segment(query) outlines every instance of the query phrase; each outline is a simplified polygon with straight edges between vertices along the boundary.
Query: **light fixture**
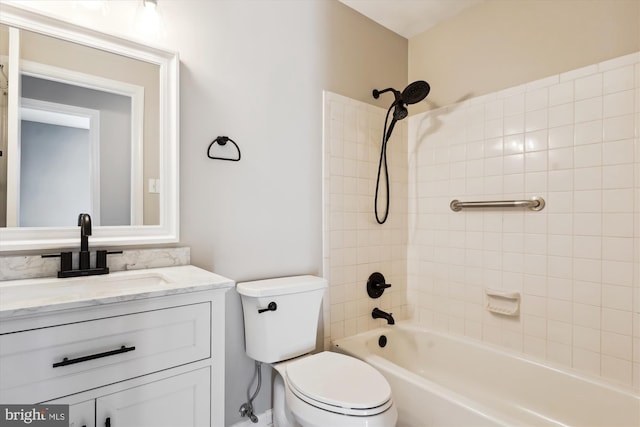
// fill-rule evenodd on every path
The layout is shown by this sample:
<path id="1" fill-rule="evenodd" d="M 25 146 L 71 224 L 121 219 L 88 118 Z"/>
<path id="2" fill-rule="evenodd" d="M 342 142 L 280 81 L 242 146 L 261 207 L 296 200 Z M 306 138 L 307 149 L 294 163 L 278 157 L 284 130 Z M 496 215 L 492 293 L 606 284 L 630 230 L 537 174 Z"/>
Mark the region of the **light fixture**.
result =
<path id="1" fill-rule="evenodd" d="M 142 0 L 142 5 L 138 6 L 138 10 L 136 14 L 134 25 L 134 31 L 143 37 L 148 38 L 164 38 L 164 26 L 161 15 L 161 8 L 158 7 L 158 0 Z"/>
<path id="2" fill-rule="evenodd" d="M 155 9 L 157 6 L 157 0 L 143 0 L 143 4 L 146 9 L 148 9 L 155 10 Z"/>

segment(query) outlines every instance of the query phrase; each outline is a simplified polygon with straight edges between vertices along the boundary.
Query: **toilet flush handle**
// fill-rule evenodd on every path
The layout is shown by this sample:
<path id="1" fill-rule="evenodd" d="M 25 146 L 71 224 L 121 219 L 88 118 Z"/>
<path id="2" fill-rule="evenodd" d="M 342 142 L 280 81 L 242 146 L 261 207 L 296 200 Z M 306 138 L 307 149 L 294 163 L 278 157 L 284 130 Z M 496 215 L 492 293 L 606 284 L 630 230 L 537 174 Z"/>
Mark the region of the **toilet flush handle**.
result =
<path id="1" fill-rule="evenodd" d="M 267 308 L 258 309 L 258 313 L 262 313 L 268 311 L 276 311 L 277 309 L 277 304 L 273 301 L 268 304 Z"/>

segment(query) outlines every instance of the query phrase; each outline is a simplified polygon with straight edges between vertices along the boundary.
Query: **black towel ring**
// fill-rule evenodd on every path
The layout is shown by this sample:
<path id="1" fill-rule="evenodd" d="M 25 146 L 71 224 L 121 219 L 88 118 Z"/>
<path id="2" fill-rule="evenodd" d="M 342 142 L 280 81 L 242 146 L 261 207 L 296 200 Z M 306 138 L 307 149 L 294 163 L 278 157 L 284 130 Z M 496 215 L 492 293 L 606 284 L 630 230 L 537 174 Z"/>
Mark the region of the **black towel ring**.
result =
<path id="1" fill-rule="evenodd" d="M 214 159 L 230 161 L 239 161 L 241 158 L 241 154 L 239 146 L 230 138 L 226 136 L 217 136 L 211 143 L 208 148 L 207 155 L 210 159 Z M 237 158 L 232 158 L 213 156 L 211 154 L 211 149 L 214 144 L 221 146 L 225 146 L 227 142 L 231 142 L 235 146 L 237 153 Z"/>

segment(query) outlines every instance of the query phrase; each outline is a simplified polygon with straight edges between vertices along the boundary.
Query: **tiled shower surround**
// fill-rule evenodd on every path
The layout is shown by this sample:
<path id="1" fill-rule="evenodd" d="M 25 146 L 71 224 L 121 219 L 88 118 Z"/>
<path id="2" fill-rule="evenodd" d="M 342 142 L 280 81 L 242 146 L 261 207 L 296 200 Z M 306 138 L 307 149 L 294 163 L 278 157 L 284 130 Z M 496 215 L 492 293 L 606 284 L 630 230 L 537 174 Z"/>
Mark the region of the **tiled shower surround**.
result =
<path id="1" fill-rule="evenodd" d="M 409 117 L 406 157 L 389 165 L 397 187 L 403 186 L 401 174 L 406 173 L 406 193 L 400 188 L 391 190 L 407 204 L 391 210 L 392 223 L 378 226 L 369 209 L 346 223 L 347 211 L 336 202 L 345 200 L 346 185 L 332 185 L 334 177 L 352 173 L 352 200 L 371 208 L 376 169 L 347 166 L 347 150 L 357 156 L 361 145 L 347 148 L 351 143 L 345 136 L 346 123 L 366 110 L 375 118 L 367 131 L 379 136 L 385 111 L 340 97 L 328 96 L 326 108 L 331 115 L 331 125 L 344 124 L 342 137 L 325 121 L 325 126 L 332 139 L 325 144 L 326 177 L 325 272 L 330 282 L 330 313 L 325 312 L 326 341 L 375 326 L 377 322 L 364 322 L 362 306 L 370 306 L 363 288 L 370 265 L 356 256 L 343 256 L 347 239 L 356 253 L 379 254 L 359 232 L 369 230 L 394 242 L 385 252 L 392 256 L 387 265 L 395 266 L 396 283 L 405 275 L 402 270 L 406 256 L 406 295 L 393 294 L 382 307 L 391 308 L 423 325 L 499 345 L 640 389 L 640 108 L 640 54 L 633 54 Z M 448 205 L 453 199 L 467 201 L 525 199 L 541 195 L 547 206 L 540 212 L 510 208 L 451 211 Z M 486 311 L 485 289 L 519 292 L 522 298 L 519 316 L 507 317 Z M 361 149 L 377 158 L 380 136 Z M 330 166 L 340 160 L 341 169 Z M 395 290 L 405 292 L 403 282 Z M 387 240 L 374 238 L 379 245 Z M 341 145 L 343 152 L 331 147 Z"/>
<path id="2" fill-rule="evenodd" d="M 324 276 L 329 280 L 329 287 L 323 307 L 325 349 L 331 340 L 368 330 L 384 324 L 384 320 L 372 319 L 371 312 L 375 306 L 392 313 L 396 321 L 406 317 L 407 266 L 407 153 L 406 120 L 397 124 L 388 144 L 387 155 L 390 180 L 390 213 L 384 226 L 377 224 L 373 211 L 376 182 L 383 128 L 386 110 L 325 91 L 324 98 Z M 370 299 L 366 291 L 366 281 L 372 272 L 380 272 L 391 285 L 379 299 Z M 380 203 L 380 215 L 384 213 L 384 206 Z M 383 190 L 380 201 L 384 199 Z"/>

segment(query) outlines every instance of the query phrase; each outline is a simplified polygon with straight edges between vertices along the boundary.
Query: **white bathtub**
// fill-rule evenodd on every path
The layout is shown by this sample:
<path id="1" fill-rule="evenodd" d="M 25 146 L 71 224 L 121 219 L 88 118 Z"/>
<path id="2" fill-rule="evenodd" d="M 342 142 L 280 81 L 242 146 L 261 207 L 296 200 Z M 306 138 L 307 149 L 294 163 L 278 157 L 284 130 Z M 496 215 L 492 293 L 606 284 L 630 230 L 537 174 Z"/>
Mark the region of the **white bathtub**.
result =
<path id="1" fill-rule="evenodd" d="M 395 325 L 338 340 L 333 343 L 333 350 L 357 357 L 376 367 L 389 381 L 399 413 L 398 427 L 483 426 L 513 426 L 640 427 L 640 393 L 636 390 L 616 387 L 601 381 L 583 376 L 575 372 L 530 359 L 525 356 L 472 341 L 429 330 L 402 322 Z M 387 336 L 387 345 L 382 349 L 378 342 L 381 335 Z"/>

